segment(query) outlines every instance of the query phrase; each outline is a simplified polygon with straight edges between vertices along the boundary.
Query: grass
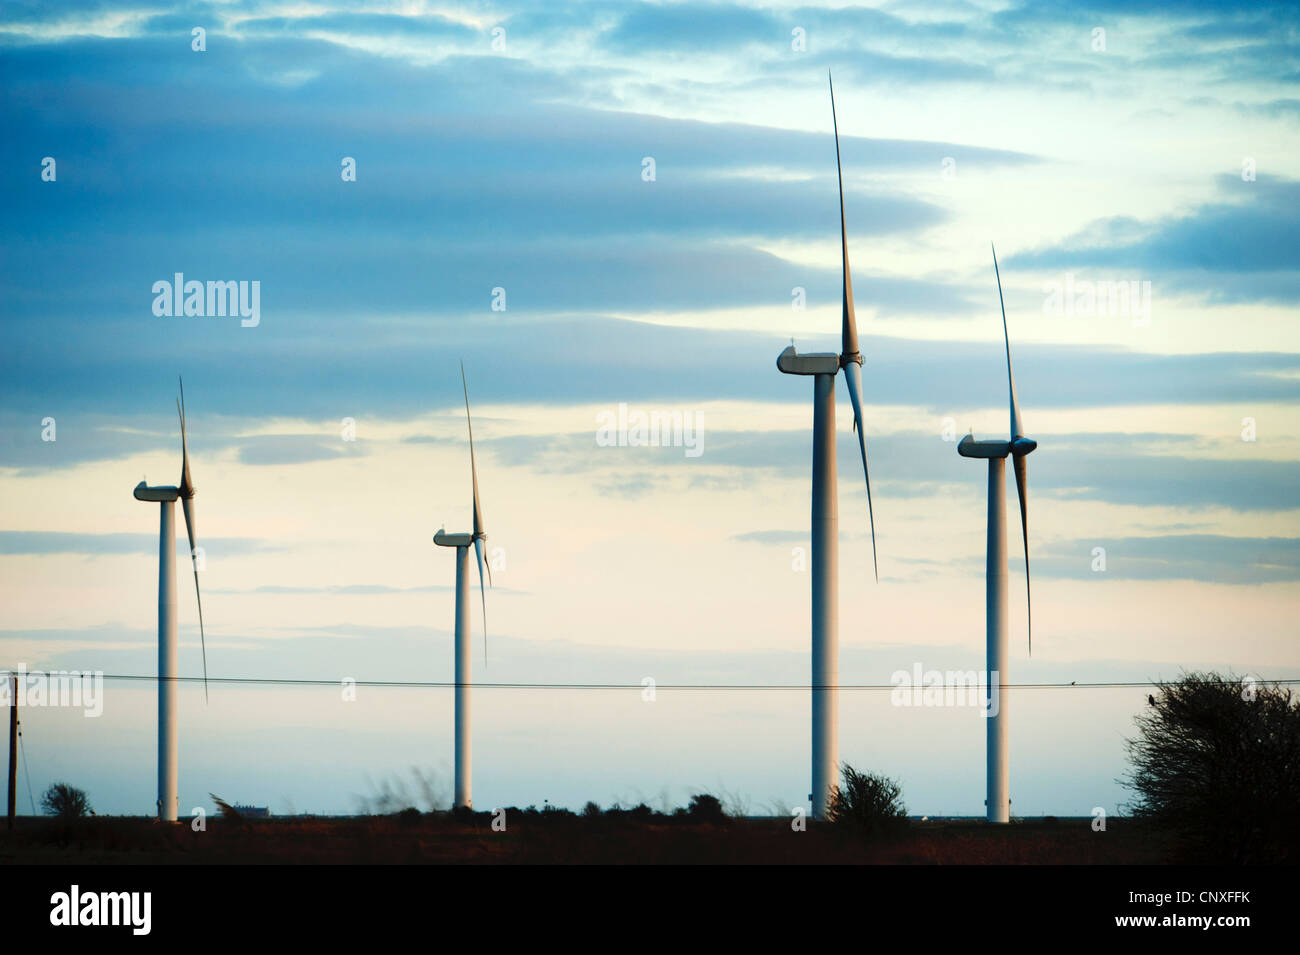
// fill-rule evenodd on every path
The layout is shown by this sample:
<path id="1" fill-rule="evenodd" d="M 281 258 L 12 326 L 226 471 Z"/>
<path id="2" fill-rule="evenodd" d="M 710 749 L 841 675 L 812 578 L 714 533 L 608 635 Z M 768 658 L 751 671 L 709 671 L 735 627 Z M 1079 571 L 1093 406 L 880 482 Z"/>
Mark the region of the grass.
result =
<path id="1" fill-rule="evenodd" d="M 407 813 L 346 818 L 304 817 L 233 821 L 208 818 L 206 832 L 193 832 L 187 821 L 170 826 L 139 817 L 97 817 L 72 821 L 23 817 L 12 834 L 0 829 L 0 864 L 234 864 L 253 863 L 362 864 L 457 863 L 506 864 L 560 863 L 881 864 L 956 865 L 989 864 L 1157 864 L 1169 861 L 1169 846 L 1154 830 L 1134 820 L 1110 818 L 1106 832 L 1091 831 L 1091 818 L 1025 821 L 999 828 L 977 821 L 910 821 L 895 833 L 877 837 L 849 834 L 831 825 L 809 822 L 805 832 L 793 832 L 788 818 L 730 818 L 716 824 L 632 810 L 584 818 L 565 811 L 511 810 L 504 833 L 491 830 L 491 814 Z"/>

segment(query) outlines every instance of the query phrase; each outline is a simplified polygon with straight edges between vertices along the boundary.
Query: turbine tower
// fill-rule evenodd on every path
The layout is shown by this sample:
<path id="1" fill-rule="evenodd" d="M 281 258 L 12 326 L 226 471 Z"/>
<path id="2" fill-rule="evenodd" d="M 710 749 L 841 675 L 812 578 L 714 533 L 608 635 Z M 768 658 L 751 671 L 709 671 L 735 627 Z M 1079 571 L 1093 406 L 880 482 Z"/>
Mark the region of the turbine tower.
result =
<path id="1" fill-rule="evenodd" d="M 1010 399 L 1010 441 L 976 440 L 968 433 L 956 448 L 962 457 L 988 459 L 988 512 L 986 575 L 986 660 L 988 684 L 986 798 L 986 818 L 989 823 L 1008 823 L 1010 818 L 1007 690 L 1009 663 L 1007 613 L 1007 560 L 1004 458 L 1012 457 L 1019 500 L 1026 570 L 1029 648 L 1032 654 L 1032 608 L 1030 599 L 1027 518 L 1026 456 L 1037 447 L 1037 442 L 1024 436 L 1010 356 L 1006 319 L 995 250 L 993 255 L 1004 328 Z"/>
<path id="2" fill-rule="evenodd" d="M 784 374 L 814 376 L 814 418 L 811 531 L 812 783 L 810 796 L 813 818 L 825 818 L 833 791 L 837 788 L 838 760 L 838 524 L 836 463 L 835 378 L 842 367 L 854 415 L 866 483 L 873 550 L 873 567 L 878 582 L 874 527 L 861 408 L 861 365 L 848 257 L 839 148 L 832 84 L 831 100 L 839 184 L 843 270 L 842 305 L 842 353 L 816 353 L 800 355 L 791 344 L 777 358 L 777 367 Z"/>
<path id="3" fill-rule="evenodd" d="M 205 701 L 207 696 L 206 652 L 199 585 L 195 525 L 195 489 L 190 476 L 186 436 L 186 423 L 182 381 L 177 405 L 182 439 L 182 472 L 179 486 L 147 486 L 143 480 L 134 489 L 135 500 L 160 503 L 159 583 L 158 600 L 158 759 L 157 810 L 160 821 L 175 822 L 178 818 L 178 756 L 179 746 L 177 725 L 178 647 L 176 605 L 176 569 L 174 504 L 178 498 L 182 503 L 194 574 L 203 656 Z"/>
<path id="4" fill-rule="evenodd" d="M 478 489 L 467 385 L 462 361 L 461 368 L 467 415 L 473 492 L 473 529 L 471 533 L 448 534 L 441 528 L 433 537 L 435 545 L 456 548 L 456 578 L 454 657 L 455 686 L 454 697 L 454 808 L 472 808 L 471 709 L 471 667 L 469 605 L 470 579 L 468 565 L 468 547 L 473 544 L 478 561 L 484 628 L 485 663 L 487 645 L 483 545 L 486 540 Z M 487 574 L 489 584 L 491 579 L 489 566 Z"/>

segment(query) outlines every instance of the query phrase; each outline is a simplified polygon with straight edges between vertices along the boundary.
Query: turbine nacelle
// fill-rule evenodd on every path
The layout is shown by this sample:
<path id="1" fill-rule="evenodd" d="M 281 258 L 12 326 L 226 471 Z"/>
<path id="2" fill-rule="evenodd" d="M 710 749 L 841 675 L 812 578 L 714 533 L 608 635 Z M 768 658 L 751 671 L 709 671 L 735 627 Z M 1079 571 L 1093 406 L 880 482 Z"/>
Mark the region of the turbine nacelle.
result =
<path id="1" fill-rule="evenodd" d="M 164 503 L 176 501 L 180 496 L 180 488 L 168 486 L 151 487 L 142 481 L 133 489 L 133 495 L 136 500 L 148 502 Z"/>
<path id="2" fill-rule="evenodd" d="M 787 374 L 812 376 L 822 374 L 836 375 L 841 367 L 840 355 L 834 353 L 816 353 L 798 354 L 795 346 L 789 345 L 781 352 L 776 363 L 779 371 Z"/>
<path id="3" fill-rule="evenodd" d="M 1037 448 L 1037 442 L 1031 439 L 1019 437 L 1011 441 L 995 440 L 976 440 L 969 433 L 959 442 L 957 450 L 960 456 L 972 458 L 988 458 L 1023 457 Z"/>
<path id="4" fill-rule="evenodd" d="M 986 459 L 1007 457 L 1011 452 L 1011 442 L 1000 440 L 975 440 L 972 435 L 968 434 L 958 443 L 957 452 L 964 457 Z"/>
<path id="5" fill-rule="evenodd" d="M 467 547 L 473 544 L 474 539 L 474 535 L 470 533 L 447 534 L 444 530 L 440 529 L 433 537 L 433 541 L 437 546 L 452 547 Z"/>
<path id="6" fill-rule="evenodd" d="M 962 438 L 957 447 L 958 454 L 963 457 L 980 459 L 1001 458 L 1023 458 L 1036 449 L 1039 443 L 1035 440 L 1021 437 L 1010 441 L 995 439 L 976 440 L 970 433 Z"/>

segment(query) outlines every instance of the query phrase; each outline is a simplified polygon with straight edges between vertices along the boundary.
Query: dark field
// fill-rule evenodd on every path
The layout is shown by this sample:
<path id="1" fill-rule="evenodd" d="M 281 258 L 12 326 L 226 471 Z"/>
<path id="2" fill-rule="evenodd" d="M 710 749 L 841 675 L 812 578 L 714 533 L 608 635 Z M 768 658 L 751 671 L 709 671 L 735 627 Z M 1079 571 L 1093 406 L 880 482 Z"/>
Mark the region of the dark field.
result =
<path id="1" fill-rule="evenodd" d="M 0 830 L 0 864 L 302 864 L 546 863 L 898 864 L 915 865 L 1158 864 L 1172 861 L 1165 839 L 1137 821 L 1111 818 L 1105 832 L 1093 832 L 1090 819 L 1033 819 L 994 829 L 979 821 L 914 821 L 892 836 L 870 836 L 812 822 L 804 832 L 794 832 L 788 819 L 731 819 L 716 824 L 513 811 L 507 814 L 507 831 L 493 832 L 487 812 L 462 818 L 443 813 L 340 818 L 308 817 L 237 821 L 209 818 L 206 832 L 192 832 L 188 821 L 167 825 L 143 818 L 104 817 L 65 822 L 49 819 L 20 819 L 13 834 Z"/>

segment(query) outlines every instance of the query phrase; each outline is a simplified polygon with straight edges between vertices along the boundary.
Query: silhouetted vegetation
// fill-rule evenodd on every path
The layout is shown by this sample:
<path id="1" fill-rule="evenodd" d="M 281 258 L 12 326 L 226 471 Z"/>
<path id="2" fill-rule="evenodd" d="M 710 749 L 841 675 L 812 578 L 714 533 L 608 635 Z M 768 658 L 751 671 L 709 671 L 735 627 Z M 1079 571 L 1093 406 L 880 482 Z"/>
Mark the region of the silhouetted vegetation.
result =
<path id="1" fill-rule="evenodd" d="M 1193 672 L 1174 682 L 1156 684 L 1159 692 L 1150 696 L 1144 712 L 1136 718 L 1139 736 L 1126 742 L 1133 769 L 1121 782 L 1139 795 L 1131 809 L 1177 836 L 1182 856 L 1192 861 L 1233 862 L 1293 862 L 1300 857 L 1300 704 L 1290 689 L 1243 681 L 1231 675 Z"/>
<path id="2" fill-rule="evenodd" d="M 414 807 L 407 807 L 396 814 L 399 822 L 408 827 L 417 825 L 422 817 L 420 810 Z"/>
<path id="3" fill-rule="evenodd" d="M 56 782 L 48 788 L 42 796 L 41 805 L 44 813 L 64 820 L 75 819 L 91 814 L 91 807 L 86 793 L 64 782 Z"/>
<path id="4" fill-rule="evenodd" d="M 860 772 L 845 763 L 841 769 L 841 785 L 833 792 L 827 814 L 830 821 L 839 826 L 870 834 L 897 832 L 907 825 L 906 809 L 901 799 L 901 788 L 898 783 L 883 776 Z"/>
<path id="5" fill-rule="evenodd" d="M 208 794 L 218 808 L 221 817 L 229 821 L 236 822 L 242 821 L 243 816 L 234 806 L 212 793 Z"/>
<path id="6" fill-rule="evenodd" d="M 1051 827 L 1030 819 L 1015 827 L 989 827 L 981 820 L 911 822 L 890 838 L 846 838 L 840 826 L 810 822 L 803 831 L 794 828 L 790 817 L 728 819 L 723 825 L 693 821 L 686 806 L 666 813 L 639 807 L 611 809 L 592 819 L 561 809 L 506 808 L 505 829 L 492 829 L 493 812 L 405 813 L 350 817 L 246 817 L 237 823 L 217 817 L 197 832 L 186 820 L 170 826 L 147 817 L 91 817 L 73 820 L 20 818 L 13 834 L 0 830 L 0 864 L 190 863 L 195 864 L 404 864 L 408 863 L 783 864 L 1153 864 L 1167 861 L 1167 840 L 1151 827 L 1126 819 L 1111 819 L 1104 839 L 1091 830 L 1089 818 L 1062 819 Z"/>
<path id="7" fill-rule="evenodd" d="M 627 808 L 615 805 L 590 817 L 616 821 L 627 821 L 647 823 L 653 820 L 657 817 L 664 818 L 662 814 L 656 812 L 643 802 L 633 807 Z"/>
<path id="8" fill-rule="evenodd" d="M 776 803 L 771 817 L 749 817 L 726 792 L 693 794 L 685 806 L 672 806 L 666 791 L 656 810 L 646 803 L 601 805 L 591 800 L 578 812 L 549 804 L 486 810 L 437 808 L 424 812 L 409 803 L 400 781 L 384 785 L 374 803 L 381 811 L 349 816 L 252 816 L 233 806 L 197 830 L 186 821 L 166 826 L 149 817 L 20 819 L 14 833 L 0 833 L 0 862 L 82 864 L 136 862 L 154 863 L 337 864 L 475 863 L 854 864 L 1153 864 L 1169 861 L 1172 837 L 1150 823 L 1113 817 L 1105 839 L 1096 838 L 1089 818 L 1026 820 L 1016 827 L 989 827 L 979 820 L 907 820 L 897 782 L 844 767 L 843 783 L 833 804 L 834 822 L 801 821 Z M 847 832 L 890 833 L 889 837 L 845 838 Z M 442 800 L 431 785 L 423 787 L 429 803 Z"/>
<path id="9" fill-rule="evenodd" d="M 694 821 L 717 824 L 726 821 L 726 815 L 719 799 L 711 794 L 698 794 L 692 796 L 687 811 L 688 817 Z"/>
<path id="10" fill-rule="evenodd" d="M 437 776 L 432 772 L 422 772 L 417 766 L 410 769 L 412 783 L 411 787 L 398 776 L 381 780 L 376 793 L 369 797 L 356 797 L 362 814 L 387 815 L 397 814 L 408 808 L 422 808 L 427 812 L 437 812 L 451 807 L 450 787 L 439 783 Z"/>

